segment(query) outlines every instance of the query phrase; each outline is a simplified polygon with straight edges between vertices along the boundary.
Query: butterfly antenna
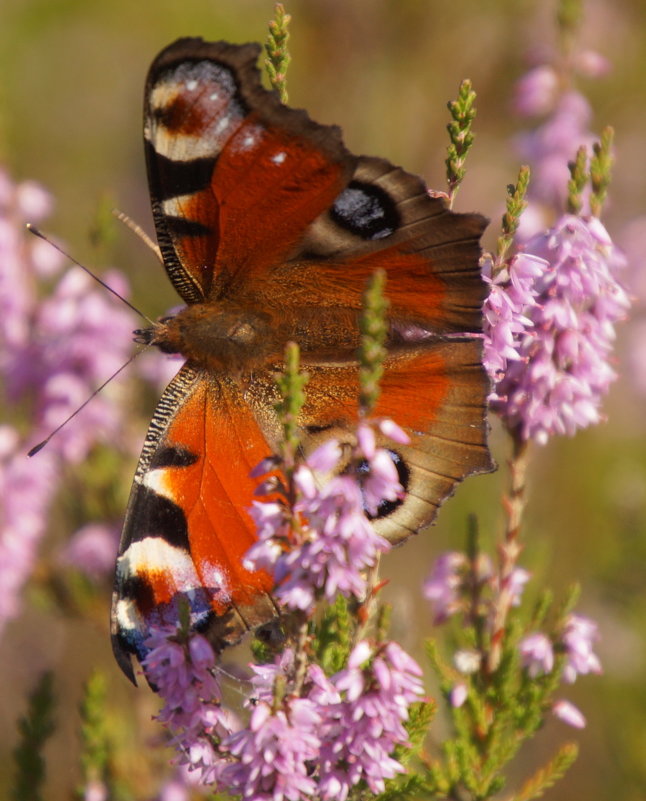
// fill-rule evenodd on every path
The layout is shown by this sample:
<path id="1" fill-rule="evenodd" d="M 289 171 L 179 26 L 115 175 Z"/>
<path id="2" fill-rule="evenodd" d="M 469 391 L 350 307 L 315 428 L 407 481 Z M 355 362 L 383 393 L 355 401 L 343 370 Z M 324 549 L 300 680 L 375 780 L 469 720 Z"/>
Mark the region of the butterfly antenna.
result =
<path id="1" fill-rule="evenodd" d="M 112 212 L 114 217 L 124 224 L 148 246 L 152 250 L 159 261 L 162 265 L 164 264 L 163 257 L 160 249 L 144 230 L 143 228 L 124 212 L 113 207 Z"/>
<path id="2" fill-rule="evenodd" d="M 95 396 L 99 393 L 118 375 L 128 366 L 145 350 L 149 347 L 148 345 L 136 351 L 123 365 L 122 365 L 105 381 L 91 393 L 89 397 L 42 441 L 33 447 L 28 452 L 28 456 L 32 457 L 43 449 L 53 437 L 77 415 L 81 411 L 86 407 Z"/>
<path id="3" fill-rule="evenodd" d="M 83 270 L 93 279 L 104 288 L 111 293 L 152 326 L 154 326 L 154 322 L 146 315 L 130 302 L 111 287 L 88 268 L 82 264 L 45 235 L 31 223 L 27 223 L 26 227 L 31 233 L 45 241 L 63 255 L 64 257 Z"/>

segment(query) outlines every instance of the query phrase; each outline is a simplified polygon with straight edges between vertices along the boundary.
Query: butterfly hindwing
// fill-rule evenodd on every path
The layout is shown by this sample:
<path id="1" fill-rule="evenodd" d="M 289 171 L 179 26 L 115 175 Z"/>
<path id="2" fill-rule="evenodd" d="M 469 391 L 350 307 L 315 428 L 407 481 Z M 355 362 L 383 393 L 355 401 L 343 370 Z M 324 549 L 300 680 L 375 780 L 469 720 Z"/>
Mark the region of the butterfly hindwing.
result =
<path id="1" fill-rule="evenodd" d="M 422 180 L 381 158 L 360 156 L 357 162 L 352 179 L 330 209 L 326 210 L 308 229 L 303 244 L 303 253 L 311 259 L 299 266 L 302 280 L 307 276 L 309 285 L 318 296 L 312 301 L 327 306 L 352 304 L 359 308 L 364 285 L 376 269 L 383 269 L 387 276 L 387 292 L 392 317 L 417 323 L 436 334 L 478 331 L 481 325 L 481 306 L 485 291 L 478 266 L 481 251 L 479 241 L 487 221 L 478 214 L 457 214 L 449 211 L 441 198 L 430 196 Z"/>
<path id="2" fill-rule="evenodd" d="M 381 534 L 395 544 L 402 541 L 433 521 L 442 502 L 453 493 L 458 483 L 470 475 L 489 471 L 494 467 L 488 450 L 484 398 L 490 387 L 481 367 L 481 345 L 477 338 L 424 343 L 392 349 L 385 362 L 380 395 L 374 412 L 376 416 L 391 418 L 401 425 L 410 438 L 410 444 L 402 445 L 384 441 L 384 446 L 391 450 L 405 494 L 401 502 L 386 505 L 377 516 L 376 525 Z M 305 406 L 300 421 L 305 452 L 310 452 L 328 438 L 335 437 L 342 443 L 354 444 L 357 416 L 357 399 L 359 391 L 358 364 L 340 362 L 334 363 L 309 364 Z M 258 392 L 271 377 L 256 376 Z"/>
<path id="3" fill-rule="evenodd" d="M 237 385 L 185 366 L 167 388 L 153 417 L 134 480 L 119 551 L 113 605 L 113 646 L 121 667 L 133 679 L 129 654 L 134 653 L 140 658 L 147 653 L 143 643 L 152 624 L 176 622 L 180 600 L 190 607 L 192 626 L 207 633 L 216 646 L 236 642 L 245 631 L 271 619 L 277 613 L 269 596 L 272 579 L 262 571 L 251 573 L 242 567 L 242 557 L 255 540 L 253 523 L 248 512 L 256 482 L 248 475 L 253 467 L 269 453 L 269 447 L 250 409 L 243 403 Z"/>

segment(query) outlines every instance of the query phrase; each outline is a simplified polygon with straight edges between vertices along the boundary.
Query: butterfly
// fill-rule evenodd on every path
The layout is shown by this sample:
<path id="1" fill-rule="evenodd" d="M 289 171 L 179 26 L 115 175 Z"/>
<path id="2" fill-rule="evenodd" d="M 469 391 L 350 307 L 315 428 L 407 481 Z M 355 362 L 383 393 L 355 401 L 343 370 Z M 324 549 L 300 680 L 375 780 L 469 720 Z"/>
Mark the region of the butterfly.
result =
<path id="1" fill-rule="evenodd" d="M 133 483 L 118 555 L 112 611 L 112 643 L 119 666 L 135 682 L 131 656 L 143 659 L 151 625 L 177 621 L 180 601 L 189 609 L 191 626 L 207 635 L 217 649 L 238 641 L 244 632 L 275 619 L 279 612 L 272 598 L 272 577 L 243 568 L 243 556 L 257 538 L 248 510 L 256 483 L 249 472 L 275 449 L 281 430 L 274 407 L 277 397 L 274 376 L 281 369 L 286 342 L 297 341 L 308 376 L 307 398 L 299 423 L 305 454 L 332 437 L 351 443 L 357 419 L 359 319 L 363 286 L 378 267 L 386 272 L 389 305 L 386 367 L 375 415 L 394 418 L 410 436 L 410 445 L 390 446 L 405 497 L 380 507 L 374 520 L 378 532 L 397 544 L 433 520 L 439 506 L 465 476 L 493 469 L 486 441 L 485 410 L 489 384 L 481 363 L 481 304 L 485 293 L 478 266 L 484 217 L 451 212 L 441 198 L 430 196 L 422 180 L 381 158 L 352 155 L 343 144 L 339 127 L 316 124 L 304 111 L 283 106 L 275 92 L 263 89 L 256 64 L 261 46 L 182 38 L 165 48 L 152 63 L 145 86 L 144 139 L 153 217 L 166 272 L 186 307 L 139 334 L 140 339 L 187 360 L 161 397 L 147 433 Z"/>

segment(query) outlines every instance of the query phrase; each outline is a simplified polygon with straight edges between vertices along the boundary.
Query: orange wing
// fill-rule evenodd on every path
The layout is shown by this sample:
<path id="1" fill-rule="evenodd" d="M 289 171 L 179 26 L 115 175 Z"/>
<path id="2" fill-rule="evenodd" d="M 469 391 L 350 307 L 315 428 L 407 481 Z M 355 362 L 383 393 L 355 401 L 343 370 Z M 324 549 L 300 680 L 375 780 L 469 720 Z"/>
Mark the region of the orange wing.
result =
<path id="1" fill-rule="evenodd" d="M 271 577 L 262 572 L 251 573 L 242 567 L 242 557 L 255 540 L 254 525 L 246 510 L 250 504 L 256 482 L 248 476 L 251 469 L 271 451 L 240 391 L 232 382 L 184 367 L 165 391 L 151 422 L 133 484 L 119 552 L 113 601 L 112 628 L 114 654 L 125 673 L 134 681 L 129 654 L 146 655 L 143 645 L 150 625 L 178 621 L 178 602 L 188 603 L 193 627 L 208 634 L 215 646 L 236 642 L 245 631 L 275 617 L 276 611 L 268 594 L 272 587 Z"/>

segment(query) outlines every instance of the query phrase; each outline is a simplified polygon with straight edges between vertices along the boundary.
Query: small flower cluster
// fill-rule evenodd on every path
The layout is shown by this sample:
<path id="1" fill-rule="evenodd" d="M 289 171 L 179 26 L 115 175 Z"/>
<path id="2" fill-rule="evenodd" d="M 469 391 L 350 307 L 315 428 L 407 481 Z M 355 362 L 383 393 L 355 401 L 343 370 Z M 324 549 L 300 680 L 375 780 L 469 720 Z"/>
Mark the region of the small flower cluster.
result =
<path id="1" fill-rule="evenodd" d="M 78 415 L 74 425 L 66 427 L 34 460 L 28 461 L 26 452 L 86 400 L 94 386 L 126 361 L 133 321 L 132 316 L 102 290 L 93 288 L 87 275 L 74 268 L 58 280 L 50 297 L 42 302 L 40 295 L 45 283 L 55 279 L 63 258 L 48 243 L 25 232 L 25 221 L 38 222 L 50 213 L 52 202 L 46 191 L 33 182 L 13 183 L 6 171 L 0 169 L 0 370 L 6 399 L 17 409 L 15 425 L 7 423 L 0 428 L 0 488 L 4 502 L 0 524 L 0 583 L 3 588 L 0 603 L 0 629 L 19 612 L 20 590 L 31 572 L 39 542 L 46 529 L 47 515 L 61 478 L 63 462 L 80 463 L 100 437 L 116 439 L 121 427 L 122 409 L 106 396 L 99 397 Z M 21 433 L 25 409 L 31 412 L 33 422 L 27 439 Z M 116 272 L 107 278 L 122 293 L 128 292 L 123 278 Z"/>
<path id="2" fill-rule="evenodd" d="M 442 623 L 457 613 L 467 617 L 475 615 L 491 630 L 492 606 L 499 591 L 498 576 L 493 572 L 491 560 L 485 554 L 480 554 L 475 565 L 469 562 L 465 554 L 458 552 L 446 552 L 437 559 L 424 586 L 425 597 L 431 602 L 435 624 Z M 541 631 L 533 632 L 524 636 L 517 645 L 522 665 L 531 680 L 549 674 L 555 669 L 557 653 L 565 656 L 561 677 L 566 683 L 573 683 L 580 674 L 601 673 L 601 664 L 593 649 L 599 638 L 597 625 L 589 618 L 572 613 L 567 616 L 558 631 L 551 636 Z M 458 651 L 453 659 L 460 674 L 467 676 L 478 671 L 484 663 L 481 651 L 471 649 Z M 565 722 L 577 727 L 584 727 L 585 720 L 581 712 L 568 701 L 560 700 L 552 705 L 553 713 Z M 512 596 L 511 605 L 518 606 L 530 574 L 525 570 L 515 566 L 507 583 Z M 450 692 L 451 705 L 460 707 L 468 697 L 467 683 L 457 682 Z M 478 602 L 474 608 L 474 596 Z"/>
<path id="3" fill-rule="evenodd" d="M 517 83 L 516 110 L 524 116 L 548 115 L 543 124 L 520 139 L 520 151 L 531 169 L 530 185 L 512 214 L 511 234 L 515 237 L 517 254 L 507 261 L 505 253 L 485 266 L 485 279 L 492 287 L 485 305 L 485 364 L 494 382 L 493 407 L 519 438 L 544 444 L 552 434 L 569 434 L 600 421 L 600 404 L 616 376 L 610 364 L 616 322 L 625 319 L 629 305 L 628 296 L 618 280 L 618 272 L 626 263 L 598 218 L 610 177 L 612 133 L 606 129 L 597 143 L 589 129 L 591 113 L 587 99 L 571 86 L 577 73 L 598 78 L 608 70 L 608 63 L 597 54 L 572 50 L 534 68 Z M 545 231 L 545 225 L 557 215 L 561 216 Z M 588 172 L 588 151 L 593 152 Z"/>
<path id="4" fill-rule="evenodd" d="M 407 435 L 391 421 L 384 420 L 373 423 L 363 422 L 358 426 L 357 441 L 351 463 L 357 467 L 329 477 L 340 469 L 343 452 L 337 441 L 329 441 L 317 448 L 304 462 L 295 468 L 293 476 L 293 492 L 296 499 L 291 505 L 287 501 L 287 491 L 277 500 L 254 502 L 251 513 L 257 525 L 259 540 L 246 555 L 245 566 L 249 569 L 266 569 L 274 574 L 277 586 L 275 597 L 288 609 L 311 610 L 319 596 L 331 603 L 338 593 L 363 599 L 366 591 L 365 570 L 375 564 L 379 554 L 389 550 L 390 544 L 375 532 L 366 515 L 376 513 L 380 503 L 397 500 L 403 492 L 395 465 L 389 451 L 376 445 L 375 428 L 395 442 L 407 442 Z M 270 477 L 259 489 L 260 495 L 275 490 L 275 483 Z M 276 466 L 275 460 L 258 467 L 263 473 Z M 321 484 L 321 475 L 330 479 Z"/>
<path id="5" fill-rule="evenodd" d="M 482 273 L 484 281 L 489 285 L 489 292 L 483 307 L 485 335 L 483 361 L 492 379 L 496 382 L 503 377 L 507 369 L 508 362 L 523 360 L 521 349 L 521 339 L 532 334 L 533 322 L 525 312 L 536 305 L 536 282 L 549 268 L 547 261 L 530 254 L 522 253 L 516 255 L 494 273 L 492 259 L 485 260 Z"/>
<path id="6" fill-rule="evenodd" d="M 404 770 L 401 764 L 390 756 L 396 746 L 408 744 L 405 726 L 410 705 L 422 697 L 421 668 L 394 642 L 373 646 L 362 640 L 351 651 L 346 668 L 328 678 L 318 665 L 310 665 L 298 695 L 289 692 L 275 697 L 280 678 L 288 688 L 293 685 L 294 658 L 289 649 L 272 665 L 254 666 L 253 696 L 247 703 L 252 709 L 247 727 L 231 727 L 232 717 L 221 704 L 221 692 L 214 678 L 215 655 L 200 634 L 183 639 L 176 629 L 159 629 L 146 641 L 151 650 L 143 664 L 149 681 L 155 685 L 166 704 L 158 718 L 169 728 L 184 765 L 199 771 L 201 781 L 251 801 L 316 798 L 345 801 L 351 788 L 363 780 L 374 794 L 385 791 L 385 780 Z"/>
<path id="7" fill-rule="evenodd" d="M 424 597 L 430 602 L 434 617 L 434 624 L 438 625 L 445 622 L 453 615 L 468 612 L 472 603 L 469 588 L 477 587 L 481 606 L 477 613 L 491 617 L 491 610 L 485 607 L 487 600 L 483 591 L 487 587 L 494 592 L 499 592 L 498 577 L 494 570 L 492 561 L 487 554 L 479 554 L 475 564 L 471 563 L 465 553 L 455 551 L 442 553 L 436 560 L 423 586 Z M 507 582 L 511 598 L 511 606 L 519 605 L 524 588 L 530 576 L 526 569 L 515 566 Z"/>
<path id="8" fill-rule="evenodd" d="M 232 719 L 221 705 L 222 692 L 213 672 L 215 661 L 213 649 L 203 635 L 195 634 L 189 638 L 174 626 L 153 627 L 145 645 L 150 649 L 142 664 L 148 680 L 164 700 L 165 704 L 158 717 L 172 735 L 172 744 L 182 752 L 182 762 L 193 770 L 198 769 L 213 782 L 212 777 L 218 766 L 218 756 L 213 744 L 232 732 Z"/>
<path id="9" fill-rule="evenodd" d="M 545 117 L 543 123 L 533 130 L 518 137 L 516 143 L 520 156 L 532 169 L 532 180 L 529 191 L 530 204 L 523 216 L 519 237 L 524 240 L 545 226 L 545 209 L 562 209 L 566 198 L 569 175 L 568 164 L 574 160 L 578 148 L 583 145 L 589 148 L 595 139 L 589 127 L 593 112 L 586 97 L 574 87 L 574 77 L 580 75 L 590 78 L 600 78 L 610 70 L 610 63 L 598 53 L 590 51 L 572 52 L 566 60 L 555 55 L 553 59 L 535 66 L 519 79 L 516 85 L 513 105 L 516 112 L 522 117 Z"/>
<path id="10" fill-rule="evenodd" d="M 212 671 L 216 663 L 194 657 L 193 643 L 205 644 L 198 634 L 183 642 L 175 630 L 162 629 L 146 642 L 152 650 L 143 664 L 148 678 L 166 702 L 159 719 L 167 725 L 186 765 L 199 771 L 201 780 L 251 801 L 315 798 L 345 801 L 352 787 L 364 781 L 373 793 L 384 792 L 385 782 L 405 769 L 392 755 L 395 748 L 409 743 L 405 727 L 410 704 L 422 698 L 421 668 L 394 642 L 371 643 L 361 637 L 350 651 L 344 667 L 328 677 L 319 664 L 309 663 L 304 650 L 285 649 L 273 664 L 253 666 L 253 695 L 246 704 L 251 710 L 248 725 L 224 730 L 227 717 L 211 675 L 204 674 L 205 667 Z M 376 433 L 402 443 L 407 435 L 390 421 L 364 421 L 358 426 L 357 440 L 347 464 L 341 464 L 342 450 L 336 442 L 324 444 L 294 467 L 288 488 L 276 476 L 279 459 L 266 460 L 255 472 L 265 477 L 258 494 L 272 496 L 263 502 L 255 502 L 252 513 L 259 527 L 259 540 L 246 557 L 248 567 L 273 569 L 277 585 L 274 597 L 288 609 L 310 616 L 317 600 L 333 600 L 339 593 L 364 601 L 369 590 L 365 574 L 389 544 L 373 531 L 367 515 L 376 513 L 381 503 L 398 499 L 402 491 L 393 459 L 386 448 L 377 447 Z"/>
<path id="11" fill-rule="evenodd" d="M 555 642 L 542 632 L 534 632 L 524 637 L 519 644 L 522 662 L 530 677 L 534 678 L 538 676 L 551 673 L 555 663 L 555 651 L 565 654 L 565 662 L 562 675 L 563 680 L 568 683 L 573 683 L 579 675 L 591 673 L 598 674 L 602 672 L 600 660 L 593 650 L 595 643 L 599 640 L 598 625 L 589 618 L 575 614 L 569 614 L 566 618 L 559 639 Z M 572 703 L 563 698 L 553 703 L 552 710 L 555 715 L 565 722 L 577 728 L 583 728 L 586 723 L 584 716 Z"/>
<path id="12" fill-rule="evenodd" d="M 531 239 L 525 246 L 526 253 L 516 256 L 506 271 L 500 271 L 492 281 L 492 295 L 485 305 L 487 369 L 497 381 L 493 404 L 511 429 L 518 429 L 521 437 L 544 444 L 552 434 L 572 434 L 578 429 L 599 422 L 601 402 L 616 376 L 609 363 L 615 336 L 614 325 L 626 316 L 630 300 L 615 275 L 624 262 L 600 221 L 565 214 L 552 229 Z"/>

